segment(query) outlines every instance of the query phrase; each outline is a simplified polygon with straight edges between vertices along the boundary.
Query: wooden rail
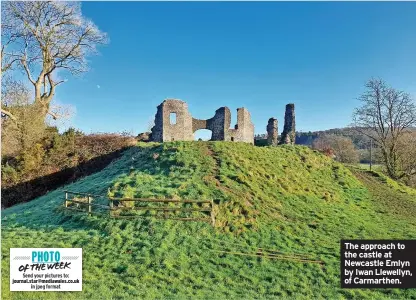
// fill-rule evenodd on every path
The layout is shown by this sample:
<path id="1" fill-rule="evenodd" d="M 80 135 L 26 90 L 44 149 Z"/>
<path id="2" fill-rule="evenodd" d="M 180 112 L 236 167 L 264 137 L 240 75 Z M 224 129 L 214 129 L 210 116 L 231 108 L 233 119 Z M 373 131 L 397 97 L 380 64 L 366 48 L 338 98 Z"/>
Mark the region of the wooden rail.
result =
<path id="1" fill-rule="evenodd" d="M 97 207 L 107 209 L 109 209 L 109 206 L 98 204 L 92 203 L 93 199 L 93 195 L 91 194 L 74 192 L 70 191 L 65 191 L 65 198 L 64 205 L 66 209 L 82 211 L 87 211 L 90 216 L 92 213 L 92 209 L 93 207 Z M 77 200 L 68 198 L 68 195 L 75 195 L 87 197 L 87 202 Z M 80 209 L 79 206 L 75 208 L 73 207 L 69 207 L 70 202 L 71 203 L 81 204 L 87 206 L 87 210 Z M 102 197 L 103 196 L 99 196 L 98 197 Z M 97 197 L 97 196 L 96 194 L 95 197 Z"/>
<path id="2" fill-rule="evenodd" d="M 134 202 L 151 202 L 178 203 L 210 203 L 213 201 L 207 200 L 187 200 L 167 199 L 161 199 L 141 198 L 121 198 L 109 197 L 109 200 L 112 201 L 119 201 L 123 202 L 125 201 L 129 202 L 133 201 Z"/>
<path id="3" fill-rule="evenodd" d="M 91 202 L 84 202 L 71 199 L 66 199 L 66 201 L 74 203 L 87 205 L 93 207 L 98 207 L 102 208 L 109 209 L 110 207 L 106 205 L 96 204 L 95 204 Z"/>
<path id="4" fill-rule="evenodd" d="M 75 192 L 67 190 L 63 191 L 67 194 L 80 195 L 93 197 L 98 198 L 104 197 L 104 198 L 106 197 L 102 195 L 98 195 L 82 192 Z"/>
<path id="5" fill-rule="evenodd" d="M 190 209 L 178 207 L 114 207 L 110 209 L 113 210 L 123 210 L 121 209 L 128 210 L 145 210 L 164 211 L 174 211 L 193 212 L 211 212 L 211 208 L 201 209 Z"/>
<path id="6" fill-rule="evenodd" d="M 212 224 L 212 222 L 210 218 L 176 218 L 168 217 L 170 218 L 160 217 L 155 217 L 153 216 L 154 219 L 165 220 L 171 220 L 190 221 L 195 221 L 206 222 Z M 126 219 L 130 219 L 145 218 L 142 216 L 133 216 L 130 215 L 126 216 L 115 216 L 112 218 Z"/>
<path id="7" fill-rule="evenodd" d="M 119 218 L 133 218 L 142 217 L 144 216 L 124 215 L 114 215 L 114 212 L 119 210 L 128 211 L 164 211 L 164 217 L 154 217 L 157 219 L 166 219 L 188 221 L 201 221 L 208 222 L 215 226 L 215 217 L 213 213 L 213 200 L 188 200 L 166 199 L 136 198 L 123 198 L 109 197 L 81 192 L 65 191 L 65 198 L 64 205 L 66 209 L 87 212 L 90 216 L 94 207 L 108 210 L 110 217 Z M 184 207 L 138 206 L 129 207 L 114 205 L 123 202 L 161 203 L 193 204 L 209 204 L 209 207 L 191 208 Z M 210 212 L 210 218 L 203 218 L 181 217 L 169 216 L 168 212 Z M 107 198 L 109 205 L 96 204 L 92 202 L 94 198 Z M 70 199 L 68 195 L 80 196 L 86 198 L 86 202 L 75 199 Z M 72 207 L 68 205 L 71 203 L 75 203 L 78 207 Z M 87 209 L 80 208 L 80 205 L 84 205 Z"/>

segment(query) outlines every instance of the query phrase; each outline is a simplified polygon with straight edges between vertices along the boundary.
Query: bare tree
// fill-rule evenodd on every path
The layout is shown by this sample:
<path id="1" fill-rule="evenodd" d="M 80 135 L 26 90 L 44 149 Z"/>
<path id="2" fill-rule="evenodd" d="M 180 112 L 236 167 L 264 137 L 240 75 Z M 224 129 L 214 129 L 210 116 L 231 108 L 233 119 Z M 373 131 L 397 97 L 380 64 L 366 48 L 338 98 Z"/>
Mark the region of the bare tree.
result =
<path id="1" fill-rule="evenodd" d="M 403 176 L 407 182 L 411 182 L 416 183 L 416 131 L 408 131 L 398 139 L 398 148 L 397 146 L 398 151 L 397 156 L 400 170 Z"/>
<path id="2" fill-rule="evenodd" d="M 373 140 L 381 150 L 388 174 L 394 179 L 398 179 L 404 176 L 403 170 L 400 170 L 398 153 L 399 140 L 407 131 L 411 127 L 416 126 L 416 106 L 414 101 L 409 94 L 395 89 L 389 86 L 382 79 L 370 79 L 366 85 L 367 91 L 361 95 L 359 99 L 363 105 L 355 110 L 353 115 L 354 125 L 357 131 Z"/>
<path id="3" fill-rule="evenodd" d="M 106 34 L 100 31 L 93 23 L 82 16 L 80 4 L 76 2 L 40 1 L 26 1 L 22 2 L 12 1 L 2 2 L 2 46 L 1 50 L 2 72 L 17 66 L 22 70 L 34 88 L 34 104 L 39 107 L 40 114 L 44 119 L 49 113 L 55 120 L 58 116 L 50 108 L 50 104 L 53 98 L 56 87 L 64 81 L 57 78 L 57 70 L 67 70 L 72 74 L 77 74 L 87 71 L 86 56 L 96 53 L 96 45 L 108 43 Z M 13 118 L 9 111 L 2 109 L 2 113 Z"/>
<path id="4" fill-rule="evenodd" d="M 312 148 L 321 151 L 325 153 L 333 153 L 337 161 L 345 163 L 357 163 L 359 160 L 358 153 L 351 139 L 347 137 L 333 134 L 327 135 L 321 135 L 313 141 Z"/>
<path id="5" fill-rule="evenodd" d="M 2 96 L 1 109 L 2 123 L 5 116 L 13 121 L 17 121 L 15 116 L 7 109 L 7 104 L 10 105 L 10 97 L 12 90 L 16 91 L 20 89 L 20 91 L 22 86 L 15 81 L 11 80 L 10 76 L 7 76 L 10 70 L 12 70 L 18 61 L 18 55 L 14 52 L 6 53 L 6 47 L 15 42 L 17 38 L 15 35 L 10 32 L 10 25 L 6 25 L 10 23 L 9 16 L 5 14 L 4 16 L 2 13 L 1 33 L 2 31 L 1 40 L 1 49 L 0 58 L 2 79 L 1 83 L 2 87 L 2 91 L 1 96 Z M 4 96 L 9 96 L 9 100 L 4 100 Z M 3 34 L 4 33 L 10 33 L 8 34 Z"/>
<path id="6" fill-rule="evenodd" d="M 16 101 L 16 99 L 20 99 L 22 95 L 27 95 L 27 90 L 23 83 L 12 79 L 11 77 L 6 75 L 2 71 L 1 88 L 1 116 L 2 124 L 8 117 L 11 121 L 17 122 L 16 116 L 10 111 L 9 107 L 16 105 L 21 105 L 20 101 Z"/>

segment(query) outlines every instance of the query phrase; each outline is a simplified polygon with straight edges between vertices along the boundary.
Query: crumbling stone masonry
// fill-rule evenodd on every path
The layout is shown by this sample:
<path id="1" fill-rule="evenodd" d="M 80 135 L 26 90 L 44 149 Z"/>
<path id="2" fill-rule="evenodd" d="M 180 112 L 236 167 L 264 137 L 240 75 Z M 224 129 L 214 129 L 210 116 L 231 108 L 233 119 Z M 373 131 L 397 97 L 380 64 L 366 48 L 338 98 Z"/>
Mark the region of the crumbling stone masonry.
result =
<path id="1" fill-rule="evenodd" d="M 254 143 L 254 126 L 251 120 L 251 116 L 246 108 L 237 108 L 237 123 L 234 129 L 230 129 L 231 119 L 231 114 L 229 108 L 223 107 L 216 110 L 214 117 L 206 120 L 194 119 L 189 112 L 187 103 L 183 101 L 175 99 L 165 99 L 157 108 L 157 112 L 155 118 L 155 124 L 151 131 L 151 139 L 156 142 L 177 141 L 190 141 L 194 140 L 194 132 L 200 129 L 207 129 L 212 131 L 212 136 L 211 140 L 216 141 L 232 141 L 239 142 Z M 171 117 L 172 116 L 177 119 L 172 122 Z"/>
<path id="2" fill-rule="evenodd" d="M 294 104 L 287 104 L 286 106 L 285 115 L 285 119 L 284 128 L 281 137 L 280 143 L 283 144 L 295 144 L 296 133 L 295 130 L 295 117 Z"/>
<path id="3" fill-rule="evenodd" d="M 267 145 L 273 146 L 277 146 L 278 144 L 278 120 L 274 118 L 270 118 L 268 121 L 267 130 Z"/>

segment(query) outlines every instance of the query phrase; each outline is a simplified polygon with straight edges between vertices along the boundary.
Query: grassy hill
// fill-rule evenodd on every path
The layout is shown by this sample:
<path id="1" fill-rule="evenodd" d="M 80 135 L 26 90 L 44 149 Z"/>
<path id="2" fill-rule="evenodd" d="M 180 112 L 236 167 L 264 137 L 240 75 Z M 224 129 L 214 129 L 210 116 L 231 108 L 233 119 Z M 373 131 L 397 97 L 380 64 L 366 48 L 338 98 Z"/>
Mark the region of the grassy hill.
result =
<path id="1" fill-rule="evenodd" d="M 101 171 L 25 204 L 18 205 L 2 211 L 2 299 L 45 299 L 206 298 L 215 299 L 266 298 L 327 299 L 379 299 L 416 298 L 416 290 L 383 289 L 363 290 L 340 289 L 339 274 L 339 239 L 416 239 L 416 204 L 414 191 L 385 180 L 375 173 L 347 168 L 316 152 L 301 146 L 259 147 L 241 143 L 217 142 L 173 142 L 161 144 L 142 144 L 127 151 L 124 156 Z M 207 223 L 158 220 L 150 217 L 124 220 L 65 212 L 61 208 L 64 189 L 105 195 L 186 199 L 211 199 L 215 200 L 216 228 Z M 27 293 L 9 292 L 9 247 L 83 247 L 83 292 L 41 292 Z M 285 260 L 241 256 L 216 252 L 255 252 L 258 247 L 277 250 L 288 255 L 307 255 L 314 259 L 323 261 L 324 265 Z"/>

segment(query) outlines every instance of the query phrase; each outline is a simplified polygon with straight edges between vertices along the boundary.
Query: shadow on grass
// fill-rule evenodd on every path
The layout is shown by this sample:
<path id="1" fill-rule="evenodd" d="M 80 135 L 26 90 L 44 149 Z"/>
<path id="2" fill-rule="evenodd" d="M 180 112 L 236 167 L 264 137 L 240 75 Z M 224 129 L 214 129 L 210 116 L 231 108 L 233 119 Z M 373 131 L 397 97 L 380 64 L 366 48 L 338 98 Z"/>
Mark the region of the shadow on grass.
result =
<path id="1" fill-rule="evenodd" d="M 68 189 L 72 191 L 104 196 L 102 197 L 93 197 L 93 204 L 108 205 L 107 194 L 108 190 L 114 183 L 115 178 L 129 176 L 132 170 L 154 175 L 162 174 L 166 176 L 170 173 L 167 161 L 160 162 L 159 157 L 155 158 L 154 153 L 161 153 L 161 145 L 148 145 L 144 147 L 128 147 L 122 150 L 98 157 L 74 168 L 66 169 L 56 173 L 36 179 L 41 193 L 26 201 L 20 201 L 15 193 L 14 203 L 2 211 L 2 229 L 10 228 L 14 230 L 20 228 L 19 230 L 30 229 L 42 230 L 44 232 L 49 232 L 61 227 L 66 231 L 78 230 L 85 228 L 102 230 L 104 224 L 119 224 L 123 222 L 109 217 L 108 211 L 102 208 L 94 208 L 91 216 L 86 212 L 69 211 L 63 208 L 64 190 Z M 73 175 L 77 172 L 82 172 L 78 177 Z M 25 186 L 23 186 L 18 192 L 22 192 Z M 47 182 L 48 186 L 41 184 Z"/>
<path id="2" fill-rule="evenodd" d="M 131 147 L 127 147 L 122 149 L 100 156 L 94 158 L 70 168 L 67 168 L 51 174 L 39 177 L 29 181 L 23 182 L 7 188 L 1 189 L 2 209 L 7 208 L 20 203 L 24 203 L 46 194 L 48 192 L 66 184 L 71 183 L 82 177 L 90 175 L 103 169 L 115 159 L 120 157 L 124 151 Z"/>

